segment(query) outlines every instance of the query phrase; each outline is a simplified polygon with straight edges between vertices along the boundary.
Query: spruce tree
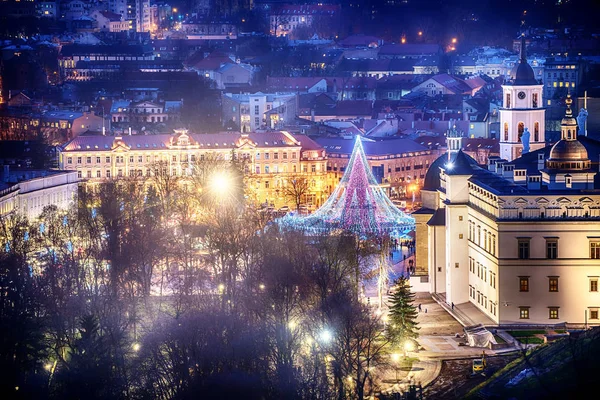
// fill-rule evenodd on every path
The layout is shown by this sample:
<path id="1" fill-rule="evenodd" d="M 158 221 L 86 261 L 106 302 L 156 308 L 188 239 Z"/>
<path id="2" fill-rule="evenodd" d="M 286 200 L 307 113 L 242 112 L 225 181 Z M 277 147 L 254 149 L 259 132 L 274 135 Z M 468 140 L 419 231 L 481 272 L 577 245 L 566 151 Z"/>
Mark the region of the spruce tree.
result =
<path id="1" fill-rule="evenodd" d="M 416 308 L 413 304 L 415 295 L 410 290 L 410 285 L 408 279 L 402 277 L 396 280 L 395 291 L 389 299 L 389 320 L 387 328 L 389 337 L 391 341 L 397 344 L 401 344 L 408 339 L 416 339 L 418 336 L 418 330 L 420 329 L 416 320 L 418 314 Z"/>

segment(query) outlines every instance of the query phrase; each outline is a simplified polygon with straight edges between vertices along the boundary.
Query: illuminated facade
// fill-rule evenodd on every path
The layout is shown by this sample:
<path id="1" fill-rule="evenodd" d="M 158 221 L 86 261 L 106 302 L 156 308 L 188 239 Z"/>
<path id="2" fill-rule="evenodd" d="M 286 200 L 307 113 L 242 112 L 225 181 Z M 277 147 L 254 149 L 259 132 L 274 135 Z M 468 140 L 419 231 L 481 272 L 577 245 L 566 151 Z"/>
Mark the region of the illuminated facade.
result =
<path id="1" fill-rule="evenodd" d="M 0 216 L 4 216 L 17 213 L 30 219 L 34 219 L 38 217 L 46 206 L 54 205 L 61 209 L 67 209 L 76 200 L 79 180 L 74 172 L 64 171 L 18 170 L 10 171 L 8 166 L 4 166 L 2 174 L 2 182 L 0 182 Z"/>
<path id="2" fill-rule="evenodd" d="M 66 170 L 75 170 L 80 178 L 90 182 L 98 182 L 106 179 L 122 177 L 149 177 L 153 172 L 153 164 L 157 162 L 166 162 L 171 175 L 184 176 L 194 173 L 194 164 L 210 157 L 228 160 L 235 154 L 246 162 L 245 167 L 247 187 L 251 201 L 258 203 L 267 203 L 277 208 L 293 203 L 286 197 L 284 189 L 289 179 L 296 177 L 307 178 L 309 188 L 303 196 L 303 202 L 318 206 L 326 199 L 330 191 L 326 184 L 326 164 L 327 160 L 324 149 L 305 135 L 293 135 L 287 132 L 251 133 L 245 134 L 230 132 L 210 134 L 192 134 L 184 130 L 176 130 L 174 134 L 115 136 L 80 136 L 63 145 L 59 151 L 59 167 Z"/>
<path id="3" fill-rule="evenodd" d="M 577 125 L 570 108 L 571 99 L 567 98 L 568 109 L 561 125 L 561 140 L 554 144 L 526 154 L 511 161 L 494 157 L 489 160 L 487 168 L 480 167 L 460 150 L 460 143 L 448 146 L 448 153 L 433 164 L 422 192 L 423 203 L 422 216 L 430 215 L 425 229 L 417 227 L 417 258 L 419 243 L 425 247 L 431 293 L 439 293 L 450 304 L 471 303 L 498 325 L 531 324 L 550 325 L 564 323 L 576 325 L 600 324 L 600 293 L 598 287 L 600 276 L 600 183 L 598 176 L 600 142 L 586 137 L 576 137 Z"/>

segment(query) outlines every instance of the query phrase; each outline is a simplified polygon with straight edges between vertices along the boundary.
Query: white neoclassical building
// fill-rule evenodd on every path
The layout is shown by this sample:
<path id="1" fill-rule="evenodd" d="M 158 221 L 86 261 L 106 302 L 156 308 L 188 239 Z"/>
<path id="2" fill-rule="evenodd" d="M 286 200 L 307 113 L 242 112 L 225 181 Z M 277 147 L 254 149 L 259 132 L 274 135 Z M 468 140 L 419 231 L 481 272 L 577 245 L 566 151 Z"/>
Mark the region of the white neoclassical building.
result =
<path id="1" fill-rule="evenodd" d="M 568 109 L 561 125 L 561 140 L 553 145 L 531 151 L 511 161 L 497 157 L 490 159 L 487 166 L 481 166 L 461 151 L 460 137 L 448 136 L 448 153 L 434 162 L 428 172 L 422 192 L 423 208 L 416 218 L 426 222 L 417 226 L 417 258 L 420 244 L 425 253 L 431 292 L 439 295 L 450 304 L 472 303 L 480 312 L 499 325 L 531 324 L 550 325 L 565 323 L 576 325 L 600 325 L 600 182 L 599 165 L 600 141 L 576 135 L 577 125 L 570 107 L 571 99 L 567 98 Z"/>
<path id="2" fill-rule="evenodd" d="M 16 213 L 31 219 L 37 218 L 46 206 L 54 205 L 61 209 L 68 209 L 77 199 L 79 180 L 75 171 L 46 170 L 10 170 L 9 166 L 5 165 L 1 173 L 2 179 L 0 183 L 0 217 Z"/>

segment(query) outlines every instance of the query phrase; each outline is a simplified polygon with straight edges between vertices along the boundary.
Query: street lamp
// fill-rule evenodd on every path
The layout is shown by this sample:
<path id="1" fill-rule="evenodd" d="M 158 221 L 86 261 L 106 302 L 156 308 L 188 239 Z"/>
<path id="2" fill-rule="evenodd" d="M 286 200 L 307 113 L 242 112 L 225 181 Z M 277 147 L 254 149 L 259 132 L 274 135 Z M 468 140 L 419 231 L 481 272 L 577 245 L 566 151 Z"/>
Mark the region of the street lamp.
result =
<path id="1" fill-rule="evenodd" d="M 320 341 L 324 344 L 328 344 L 332 341 L 333 337 L 333 336 L 332 332 L 328 329 L 325 328 L 320 332 L 319 337 Z"/>

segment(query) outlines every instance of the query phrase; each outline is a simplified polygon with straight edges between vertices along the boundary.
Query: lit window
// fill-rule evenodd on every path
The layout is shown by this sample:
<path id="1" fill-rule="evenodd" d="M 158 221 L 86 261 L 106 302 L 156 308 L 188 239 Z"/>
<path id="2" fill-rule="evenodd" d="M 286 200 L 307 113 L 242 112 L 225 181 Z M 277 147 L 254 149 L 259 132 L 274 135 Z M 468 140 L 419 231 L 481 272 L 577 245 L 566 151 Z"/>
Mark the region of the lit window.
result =
<path id="1" fill-rule="evenodd" d="M 520 313 L 520 319 L 529 319 L 529 307 L 519 307 Z"/>
<path id="2" fill-rule="evenodd" d="M 558 319 L 559 317 L 559 312 L 558 307 L 549 307 L 549 319 Z"/>
<path id="3" fill-rule="evenodd" d="M 558 277 L 549 277 L 549 292 L 558 292 Z"/>
<path id="4" fill-rule="evenodd" d="M 529 290 L 529 277 L 519 277 L 519 288 L 520 292 L 528 292 Z"/>
<path id="5" fill-rule="evenodd" d="M 590 242 L 590 258 L 593 259 L 600 259 L 600 242 Z"/>

